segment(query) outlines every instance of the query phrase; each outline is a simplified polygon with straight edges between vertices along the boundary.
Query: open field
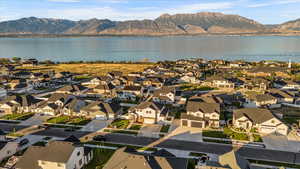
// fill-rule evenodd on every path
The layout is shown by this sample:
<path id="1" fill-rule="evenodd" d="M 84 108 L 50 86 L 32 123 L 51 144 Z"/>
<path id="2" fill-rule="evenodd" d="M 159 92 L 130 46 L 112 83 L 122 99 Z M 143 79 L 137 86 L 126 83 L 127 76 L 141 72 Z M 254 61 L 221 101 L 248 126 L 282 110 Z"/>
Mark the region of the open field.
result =
<path id="1" fill-rule="evenodd" d="M 146 68 L 151 66 L 154 65 L 150 63 L 148 64 L 140 64 L 136 63 L 132 64 L 120 63 L 84 63 L 80 64 L 59 64 L 47 66 L 45 65 L 38 66 L 34 66 L 18 67 L 18 69 L 28 69 L 30 70 L 39 72 L 40 71 L 46 71 L 53 70 L 57 72 L 68 71 L 75 73 L 89 74 L 92 75 L 104 75 L 108 72 L 115 71 L 120 71 L 124 73 L 125 74 L 127 74 L 131 72 L 138 72 L 142 71 Z"/>

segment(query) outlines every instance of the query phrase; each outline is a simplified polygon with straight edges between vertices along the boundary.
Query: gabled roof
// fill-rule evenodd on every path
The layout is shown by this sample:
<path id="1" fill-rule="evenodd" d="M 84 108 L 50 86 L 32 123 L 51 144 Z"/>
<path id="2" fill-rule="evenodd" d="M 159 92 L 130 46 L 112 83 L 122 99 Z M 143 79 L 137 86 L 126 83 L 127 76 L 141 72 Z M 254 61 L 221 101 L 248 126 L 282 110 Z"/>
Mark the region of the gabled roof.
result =
<path id="1" fill-rule="evenodd" d="M 256 124 L 259 124 L 269 120 L 276 117 L 271 113 L 271 111 L 270 110 L 257 108 L 242 108 L 244 109 L 240 109 L 234 110 L 233 114 L 236 120 L 237 119 L 238 119 L 244 116 L 245 116 L 250 120 Z"/>
<path id="2" fill-rule="evenodd" d="M 113 169 L 120 168 L 125 169 L 123 168 L 132 169 L 186 169 L 187 167 L 187 159 L 172 157 L 162 157 L 146 154 L 137 153 L 131 152 L 127 152 L 125 147 L 117 150 L 115 152 L 108 162 L 107 162 L 103 168 L 104 169 Z"/>
<path id="3" fill-rule="evenodd" d="M 80 92 L 86 89 L 87 89 L 87 88 L 81 85 L 67 85 L 63 87 L 57 90 L 57 91 L 70 92 Z"/>
<path id="4" fill-rule="evenodd" d="M 151 108 L 158 111 L 161 111 L 163 107 L 163 105 L 155 102 L 146 101 L 148 102 L 143 102 L 138 105 L 134 108 L 139 109 Z"/>
<path id="5" fill-rule="evenodd" d="M 86 106 L 81 109 L 81 110 L 89 112 L 103 112 L 107 114 L 113 114 L 117 113 L 120 109 L 120 104 L 113 102 L 112 103 L 108 103 L 100 101 L 96 101 L 92 102 Z"/>
<path id="6" fill-rule="evenodd" d="M 15 168 L 28 169 L 37 169 L 41 168 L 38 165 L 38 160 L 54 162 L 61 163 L 66 163 L 69 159 L 75 148 L 75 147 L 72 142 L 56 141 L 50 141 L 45 147 L 41 146 L 30 146 L 19 160 L 16 165 Z"/>
<path id="7" fill-rule="evenodd" d="M 216 112 L 216 113 L 220 113 L 220 104 L 216 103 L 196 102 L 198 101 L 188 101 L 187 106 L 186 108 L 187 112 L 195 112 L 200 111 L 204 113 L 208 113 L 208 114 Z"/>
<path id="8" fill-rule="evenodd" d="M 38 103 L 42 101 L 41 100 L 34 97 L 35 96 L 29 95 L 13 95 L 15 96 L 11 96 L 7 97 L 4 101 L 1 102 L 4 103 L 5 103 L 13 101 L 17 102 L 20 106 L 25 106 L 25 107 L 33 105 Z"/>
<path id="9" fill-rule="evenodd" d="M 233 150 L 229 152 L 219 156 L 219 162 L 222 166 L 227 167 L 234 169 L 250 169 L 250 165 L 248 161 L 243 158 Z"/>

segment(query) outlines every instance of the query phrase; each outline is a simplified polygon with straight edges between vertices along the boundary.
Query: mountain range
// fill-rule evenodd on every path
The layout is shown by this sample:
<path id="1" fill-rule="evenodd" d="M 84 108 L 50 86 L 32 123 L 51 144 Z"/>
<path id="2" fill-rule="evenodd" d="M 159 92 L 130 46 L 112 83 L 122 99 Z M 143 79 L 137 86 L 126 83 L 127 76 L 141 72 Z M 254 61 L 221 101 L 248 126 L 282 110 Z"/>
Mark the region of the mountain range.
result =
<path id="1" fill-rule="evenodd" d="M 119 21 L 113 21 L 106 19 L 95 19 L 75 21 L 61 19 L 41 18 L 31 17 L 8 21 L 0 22 L 0 35 L 149 35 L 153 36 L 166 35 L 183 35 L 206 34 L 267 34 L 274 33 L 279 34 L 296 33 L 300 33 L 300 19 L 277 25 L 265 25 L 250 19 L 237 15 L 230 15 L 212 12 L 200 12 L 202 13 L 188 14 L 176 14 L 174 15 L 164 14 L 153 20 L 141 20 Z"/>

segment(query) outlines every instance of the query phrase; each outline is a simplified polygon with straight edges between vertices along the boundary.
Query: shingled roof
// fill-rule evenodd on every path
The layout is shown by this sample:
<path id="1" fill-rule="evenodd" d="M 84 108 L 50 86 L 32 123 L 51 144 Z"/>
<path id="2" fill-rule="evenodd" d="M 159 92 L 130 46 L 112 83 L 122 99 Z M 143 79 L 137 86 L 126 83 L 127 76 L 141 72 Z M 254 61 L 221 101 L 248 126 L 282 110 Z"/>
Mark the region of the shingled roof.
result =
<path id="1" fill-rule="evenodd" d="M 212 113 L 217 112 L 215 113 L 220 113 L 220 104 L 216 103 L 196 102 L 198 101 L 188 101 L 186 109 L 187 109 L 187 112 L 195 112 L 200 111 L 204 113 Z"/>
<path id="2" fill-rule="evenodd" d="M 234 110 L 233 114 L 236 120 L 237 119 L 238 119 L 244 116 L 245 116 L 250 120 L 256 124 L 259 124 L 269 120 L 273 118 L 274 118 L 274 116 L 271 112 L 270 110 L 257 108 L 242 108 L 244 109 L 240 109 Z"/>
<path id="3" fill-rule="evenodd" d="M 126 152 L 126 148 L 125 147 L 117 150 L 116 151 L 110 159 L 105 165 L 102 169 L 114 169 L 118 168 L 139 169 L 186 169 L 187 167 L 187 159 L 172 157 L 163 157 L 146 154 L 141 154 L 130 152 Z"/>

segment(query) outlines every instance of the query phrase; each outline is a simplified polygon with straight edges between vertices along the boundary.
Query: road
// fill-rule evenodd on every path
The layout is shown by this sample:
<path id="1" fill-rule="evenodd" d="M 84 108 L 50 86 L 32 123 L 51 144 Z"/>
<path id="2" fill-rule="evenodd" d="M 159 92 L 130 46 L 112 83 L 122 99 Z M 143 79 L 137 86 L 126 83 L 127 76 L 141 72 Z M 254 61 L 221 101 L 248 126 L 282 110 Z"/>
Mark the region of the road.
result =
<path id="1" fill-rule="evenodd" d="M 237 151 L 242 157 L 249 159 L 256 159 L 260 160 L 271 161 L 300 164 L 300 153 L 288 152 L 284 151 L 270 150 L 261 148 L 257 148 L 241 147 Z M 201 152 L 206 153 L 219 154 L 223 154 L 232 150 L 232 146 L 230 145 L 209 143 L 200 142 L 196 142 L 176 140 L 172 140 L 168 139 L 170 140 L 165 140 L 156 146 L 160 148 L 167 148 L 180 150 Z M 158 140 L 154 138 L 139 137 L 121 134 L 106 134 L 107 141 L 107 142 L 127 144 L 146 146 Z M 60 128 L 51 128 L 32 134 L 37 135 L 55 137 L 66 138 L 72 135 L 78 137 L 82 137 L 91 133 L 92 132 L 74 131 L 66 131 Z M 5 131 L 12 130 L 13 126 L 7 126 L 3 128 L 6 125 L 0 124 L 1 129 Z M 98 133 L 101 134 L 105 134 L 105 133 Z"/>

